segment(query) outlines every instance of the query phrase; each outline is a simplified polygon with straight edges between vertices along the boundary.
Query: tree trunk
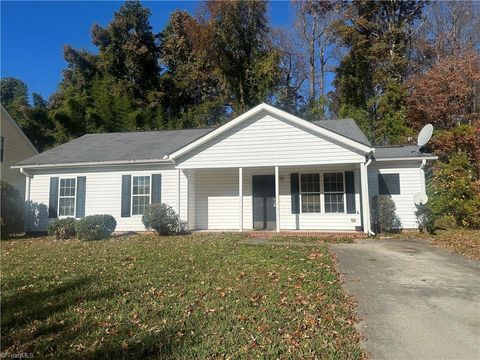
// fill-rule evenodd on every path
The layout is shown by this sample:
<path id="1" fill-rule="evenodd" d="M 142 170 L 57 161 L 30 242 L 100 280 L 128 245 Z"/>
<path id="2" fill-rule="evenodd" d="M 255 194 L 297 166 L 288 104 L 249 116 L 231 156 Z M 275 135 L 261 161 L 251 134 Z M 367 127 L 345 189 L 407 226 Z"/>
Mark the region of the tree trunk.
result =
<path id="1" fill-rule="evenodd" d="M 312 30 L 309 47 L 309 78 L 310 82 L 309 95 L 309 103 L 312 104 L 316 97 L 315 88 L 316 73 L 315 60 L 315 41 L 317 28 L 317 24 L 316 17 L 317 17 L 316 12 L 312 12 Z"/>

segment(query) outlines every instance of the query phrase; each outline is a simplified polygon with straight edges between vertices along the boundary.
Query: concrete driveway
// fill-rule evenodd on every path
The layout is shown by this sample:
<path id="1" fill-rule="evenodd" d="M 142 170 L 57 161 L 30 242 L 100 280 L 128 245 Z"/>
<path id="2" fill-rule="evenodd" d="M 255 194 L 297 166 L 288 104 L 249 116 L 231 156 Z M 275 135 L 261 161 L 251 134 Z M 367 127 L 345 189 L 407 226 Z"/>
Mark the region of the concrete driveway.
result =
<path id="1" fill-rule="evenodd" d="M 353 244 L 334 244 L 332 248 L 338 259 L 340 272 L 343 274 L 347 291 L 357 299 L 360 318 L 364 320 L 359 324 L 359 330 L 367 337 L 364 344 L 369 355 L 375 359 L 480 359 L 480 263 L 447 252 L 433 247 L 424 241 L 408 240 L 375 240 L 365 239 Z"/>

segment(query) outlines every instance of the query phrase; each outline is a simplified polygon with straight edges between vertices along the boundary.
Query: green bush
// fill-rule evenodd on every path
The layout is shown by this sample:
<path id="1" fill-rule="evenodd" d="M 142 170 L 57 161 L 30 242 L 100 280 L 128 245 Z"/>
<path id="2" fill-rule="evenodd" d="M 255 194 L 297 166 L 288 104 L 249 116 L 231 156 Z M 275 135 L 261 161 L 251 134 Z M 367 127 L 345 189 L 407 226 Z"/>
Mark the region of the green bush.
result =
<path id="1" fill-rule="evenodd" d="M 65 239 L 73 237 L 77 234 L 75 228 L 77 220 L 74 218 L 68 217 L 70 218 L 57 219 L 51 222 L 48 227 L 48 234 L 55 237 L 57 239 Z"/>
<path id="2" fill-rule="evenodd" d="M 453 217 L 457 226 L 468 228 L 480 228 L 480 181 L 475 178 L 475 171 L 474 164 L 471 164 L 466 153 L 462 151 L 452 154 L 447 163 L 436 162 L 432 177 L 428 184 L 429 190 L 429 196 L 431 200 L 429 204 L 434 214 L 440 217 L 446 215 Z"/>
<path id="3" fill-rule="evenodd" d="M 147 229 L 152 229 L 156 231 L 159 235 L 164 235 L 181 234 L 186 232 L 186 227 L 184 223 L 182 223 L 179 217 L 175 212 L 173 208 L 168 205 L 161 203 L 163 204 L 152 204 L 148 206 L 142 218 L 142 222 Z"/>
<path id="4" fill-rule="evenodd" d="M 434 221 L 435 227 L 443 230 L 459 228 L 458 227 L 456 220 L 452 215 L 447 214 L 441 216 Z"/>
<path id="5" fill-rule="evenodd" d="M 386 195 L 379 195 L 373 197 L 371 201 L 371 224 L 372 230 L 376 233 L 393 233 L 401 231 L 401 224 L 399 219 L 396 213 L 396 207 L 393 201 L 390 196 Z"/>
<path id="6" fill-rule="evenodd" d="M 433 234 L 434 234 L 436 229 L 435 220 L 435 216 L 432 211 L 430 207 L 427 205 L 423 205 L 418 207 L 417 211 L 415 212 L 416 218 L 417 216 L 418 227 L 421 232 L 427 232 Z"/>
<path id="7" fill-rule="evenodd" d="M 103 239 L 109 237 L 113 233 L 115 229 L 117 224 L 115 218 L 110 215 L 90 215 L 92 216 L 87 216 L 77 221 L 75 228 L 78 238 L 82 240 L 96 240 Z"/>
<path id="8" fill-rule="evenodd" d="M 12 235 L 24 232 L 24 209 L 25 203 L 23 199 L 21 198 L 20 193 L 17 189 L 8 183 L 2 180 L 0 183 L 1 189 L 1 198 L 0 221 L 0 230 L 2 238 L 7 238 Z"/>

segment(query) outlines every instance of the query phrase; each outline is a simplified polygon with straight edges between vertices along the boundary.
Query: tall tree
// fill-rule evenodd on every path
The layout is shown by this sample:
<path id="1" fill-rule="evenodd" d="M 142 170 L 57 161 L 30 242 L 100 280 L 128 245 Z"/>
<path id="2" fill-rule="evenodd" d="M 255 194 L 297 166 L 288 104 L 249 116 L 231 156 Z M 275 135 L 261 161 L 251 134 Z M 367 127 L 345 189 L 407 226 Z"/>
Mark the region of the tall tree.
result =
<path id="1" fill-rule="evenodd" d="M 405 123 L 406 108 L 404 103 L 408 88 L 404 85 L 407 73 L 410 49 L 409 41 L 415 30 L 414 25 L 422 17 L 423 1 L 388 1 L 376 2 L 357 0 L 347 5 L 344 18 L 337 25 L 337 31 L 341 44 L 349 49 L 347 54 L 343 59 L 336 74 L 335 84 L 339 93 L 340 113 L 345 116 L 361 113 L 363 118 L 360 124 L 366 132 L 375 143 L 400 143 L 405 141 L 409 131 Z M 367 120 L 364 115 L 368 115 Z"/>
<path id="2" fill-rule="evenodd" d="M 9 77 L 7 78 L 2 78 L 1 80 L 0 89 L 1 103 L 10 114 L 20 125 L 23 120 L 23 114 L 24 110 L 28 107 L 28 88 L 26 84 L 22 81 L 18 79 Z"/>
<path id="3" fill-rule="evenodd" d="M 324 105 L 326 92 L 326 73 L 331 70 L 330 64 L 333 58 L 331 49 L 329 47 L 333 40 L 333 32 L 332 23 L 336 16 L 336 8 L 339 5 L 337 1 L 331 0 L 327 1 L 310 0 L 306 1 L 295 1 L 296 12 L 295 31 L 300 41 L 300 45 L 303 51 L 308 70 L 308 84 L 307 107 L 309 112 L 313 112 L 318 111 L 315 107 L 320 107 L 320 112 L 325 113 Z"/>
<path id="4" fill-rule="evenodd" d="M 32 93 L 33 103 L 33 107 L 28 99 L 28 88 L 24 82 L 18 79 L 12 78 L 3 78 L 1 81 L 1 103 L 10 114 L 35 147 L 41 151 L 53 145 L 54 141 L 53 135 L 55 127 L 49 116 L 49 110 L 47 107 L 47 102 L 37 93 Z"/>
<path id="5" fill-rule="evenodd" d="M 115 11 L 113 20 L 105 29 L 95 23 L 92 29 L 92 41 L 99 49 L 98 68 L 113 78 L 120 85 L 124 85 L 136 99 L 145 101 L 149 91 L 158 91 L 159 87 L 158 79 L 160 70 L 159 65 L 159 53 L 158 42 L 149 22 L 150 11 L 137 1 L 126 1 L 116 13 Z"/>
<path id="6" fill-rule="evenodd" d="M 205 41 L 196 45 L 205 47 L 214 64 L 220 71 L 228 99 L 235 113 L 243 111 L 267 99 L 273 92 L 279 77 L 278 61 L 279 55 L 271 45 L 269 37 L 269 27 L 266 10 L 267 6 L 265 1 L 249 1 L 245 0 L 235 1 L 230 0 L 221 2 L 215 1 L 208 1 L 204 3 L 203 14 L 199 19 L 204 29 Z"/>
<path id="7" fill-rule="evenodd" d="M 225 101 L 223 89 L 221 85 L 221 75 L 204 46 L 195 46 L 203 41 L 203 30 L 197 20 L 184 11 L 177 10 L 171 14 L 168 23 L 160 35 L 161 61 L 165 68 L 161 79 L 165 92 L 164 107 L 169 110 L 171 116 L 180 116 L 182 125 L 199 126 L 210 125 L 220 122 L 225 112 Z"/>
<path id="8" fill-rule="evenodd" d="M 98 48 L 98 54 L 93 54 L 85 50 L 74 49 L 67 45 L 64 49 L 64 57 L 68 64 L 58 91 L 52 98 L 52 118 L 56 124 L 57 130 L 56 137 L 59 143 L 88 132 L 134 130 L 140 128 L 159 128 L 163 127 L 157 119 L 158 109 L 161 108 L 160 69 L 158 40 L 149 23 L 150 11 L 137 1 L 126 1 L 114 15 L 113 20 L 104 28 L 95 23 L 92 29 L 92 41 Z"/>
<path id="9" fill-rule="evenodd" d="M 440 2 L 431 2 L 426 10 L 427 14 L 424 23 L 415 33 L 412 39 L 413 50 L 411 66 L 411 73 L 421 73 L 426 71 L 436 63 L 446 57 L 450 57 L 460 54 L 467 49 L 474 49 L 480 52 L 480 3 L 475 1 L 444 1 Z"/>
<path id="10" fill-rule="evenodd" d="M 280 78 L 277 88 L 275 105 L 291 113 L 298 113 L 304 102 L 304 97 L 301 90 L 307 79 L 307 74 L 304 55 L 301 49 L 296 42 L 296 36 L 289 29 L 283 28 L 278 28 L 273 31 L 273 41 L 274 47 L 280 52 L 279 60 Z"/>
<path id="11" fill-rule="evenodd" d="M 472 50 L 445 57 L 439 61 L 428 71 L 421 75 L 413 77 L 409 82 L 411 92 L 408 98 L 408 121 L 411 126 L 418 129 L 428 123 L 432 123 L 437 128 L 449 130 L 459 124 L 471 124 L 475 121 L 480 121 L 480 54 Z"/>

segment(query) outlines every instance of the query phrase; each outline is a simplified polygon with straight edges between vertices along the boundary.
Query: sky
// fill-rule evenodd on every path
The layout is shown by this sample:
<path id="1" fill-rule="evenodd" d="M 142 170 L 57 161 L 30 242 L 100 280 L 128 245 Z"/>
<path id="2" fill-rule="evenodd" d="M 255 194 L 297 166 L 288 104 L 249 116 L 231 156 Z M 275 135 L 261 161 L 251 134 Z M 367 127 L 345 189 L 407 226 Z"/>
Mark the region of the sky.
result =
<path id="1" fill-rule="evenodd" d="M 84 48 L 95 52 L 95 47 L 91 41 L 90 29 L 95 22 L 105 27 L 112 19 L 114 11 L 118 10 L 122 3 L 117 1 L 9 1 L 1 0 L 1 56 L 0 69 L 1 77 L 13 77 L 21 79 L 27 84 L 30 93 L 34 92 L 39 93 L 46 99 L 55 92 L 62 75 L 62 70 L 66 68 L 66 63 L 63 58 L 63 47 L 68 44 L 75 48 Z M 198 3 L 193 1 L 143 1 L 144 5 L 150 9 L 151 15 L 150 22 L 155 32 L 160 32 L 164 27 L 171 12 L 178 8 L 193 14 Z M 292 22 L 293 10 L 290 1 L 272 1 L 269 5 L 269 13 L 272 26 L 286 26 Z"/>

